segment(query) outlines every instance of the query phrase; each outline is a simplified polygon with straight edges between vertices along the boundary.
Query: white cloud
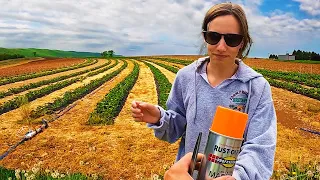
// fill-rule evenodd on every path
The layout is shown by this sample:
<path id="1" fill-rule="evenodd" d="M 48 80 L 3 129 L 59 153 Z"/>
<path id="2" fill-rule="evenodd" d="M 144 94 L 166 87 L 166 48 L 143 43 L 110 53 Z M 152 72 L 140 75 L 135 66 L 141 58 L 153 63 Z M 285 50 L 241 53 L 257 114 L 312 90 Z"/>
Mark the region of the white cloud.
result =
<path id="1" fill-rule="evenodd" d="M 202 20 L 207 10 L 214 4 L 226 1 L 218 0 L 134 0 L 128 1 L 94 0 L 90 1 L 82 0 L 57 1 L 41 0 L 30 0 L 26 1 L 20 0 L 0 0 L 0 45 L 7 47 L 30 47 L 99 52 L 110 49 L 114 49 L 116 53 L 127 55 L 176 54 L 197 54 L 202 41 L 200 34 Z M 320 37 L 320 24 L 319 20 L 313 19 L 298 20 L 291 14 L 277 10 L 268 15 L 262 15 L 259 10 L 262 0 L 235 0 L 245 9 L 249 23 L 249 27 L 255 42 L 253 54 L 260 54 L 266 56 L 268 52 L 283 51 L 308 42 Z"/>
<path id="2" fill-rule="evenodd" d="M 312 16 L 320 15 L 320 0 L 295 0 L 293 1 L 299 2 L 301 3 L 299 7 L 300 7 L 300 10 L 307 12 L 309 14 L 314 15 Z"/>

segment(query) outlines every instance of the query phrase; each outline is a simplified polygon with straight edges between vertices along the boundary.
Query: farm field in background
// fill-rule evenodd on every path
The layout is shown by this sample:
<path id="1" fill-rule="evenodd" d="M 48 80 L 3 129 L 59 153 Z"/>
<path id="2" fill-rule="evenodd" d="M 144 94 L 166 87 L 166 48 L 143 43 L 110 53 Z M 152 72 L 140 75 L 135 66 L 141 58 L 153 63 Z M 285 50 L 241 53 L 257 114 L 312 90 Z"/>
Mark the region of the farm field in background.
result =
<path id="1" fill-rule="evenodd" d="M 10 67 L 5 67 L 0 69 L 0 77 L 4 77 L 18 75 L 32 73 L 59 68 L 76 65 L 77 64 L 84 62 L 84 59 L 80 59 L 72 58 L 68 59 L 56 58 L 49 58 L 47 59 L 43 59 L 31 61 L 24 64 L 11 65 Z M 13 61 L 15 60 L 10 60 Z"/>
<path id="2" fill-rule="evenodd" d="M 23 135 L 31 128 L 38 128 L 42 118 L 49 120 L 49 127 L 35 137 L 19 146 L 0 162 L 0 166 L 10 169 L 30 170 L 29 174 L 39 167 L 35 174 L 51 175 L 57 172 L 64 175 L 79 173 L 92 179 L 102 178 L 107 179 L 149 179 L 153 176 L 163 175 L 166 169 L 174 162 L 179 142 L 171 144 L 159 140 L 154 137 L 152 130 L 148 129 L 144 123 L 135 123 L 131 117 L 130 106 L 133 100 L 146 101 L 155 104 L 164 105 L 177 71 L 184 66 L 189 64 L 200 56 L 186 56 L 163 56 L 99 59 L 55 59 L 49 61 L 55 64 L 59 64 L 63 61 L 65 65 L 57 66 L 46 64 L 47 60 L 41 60 L 37 63 L 10 65 L 10 69 L 31 67 L 42 71 L 34 71 L 31 77 L 25 70 L 20 77 L 13 73 L 10 77 L 4 77 L 7 68 L 0 68 L 0 72 L 5 72 L 0 81 L 0 103 L 0 156 L 11 146 L 20 141 Z M 320 64 L 311 64 L 295 63 L 256 59 L 245 59 L 245 63 L 261 72 L 270 82 L 278 120 L 278 139 L 275 163 L 275 180 L 282 174 L 294 176 L 289 167 L 290 162 L 296 162 L 301 166 L 306 166 L 315 173 L 316 163 L 320 162 L 320 136 L 300 129 L 303 128 L 320 132 Z M 56 69 L 48 74 L 40 74 L 49 69 Z M 44 62 L 42 66 L 34 66 L 31 64 L 40 64 Z"/>

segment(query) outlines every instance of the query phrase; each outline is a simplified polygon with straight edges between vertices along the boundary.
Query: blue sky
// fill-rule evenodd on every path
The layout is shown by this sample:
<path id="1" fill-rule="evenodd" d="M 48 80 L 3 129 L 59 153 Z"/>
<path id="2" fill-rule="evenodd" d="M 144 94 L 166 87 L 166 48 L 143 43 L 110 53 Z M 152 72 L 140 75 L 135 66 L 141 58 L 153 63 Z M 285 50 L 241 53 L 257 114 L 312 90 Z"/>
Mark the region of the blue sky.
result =
<path id="1" fill-rule="evenodd" d="M 215 0 L 122 0 L 117 1 L 109 0 L 59 0 L 55 1 L 43 0 L 0 0 L 0 47 L 17 48 L 41 48 L 97 52 L 112 49 L 118 54 L 127 55 L 189 54 L 198 54 L 203 41 L 200 35 L 202 21 L 206 12 L 212 5 L 227 1 Z M 248 18 L 250 32 L 254 42 L 249 57 L 266 57 L 270 54 L 280 54 L 291 53 L 294 49 L 298 49 L 320 53 L 320 0 L 235 0 L 230 2 L 236 3 L 243 7 Z"/>

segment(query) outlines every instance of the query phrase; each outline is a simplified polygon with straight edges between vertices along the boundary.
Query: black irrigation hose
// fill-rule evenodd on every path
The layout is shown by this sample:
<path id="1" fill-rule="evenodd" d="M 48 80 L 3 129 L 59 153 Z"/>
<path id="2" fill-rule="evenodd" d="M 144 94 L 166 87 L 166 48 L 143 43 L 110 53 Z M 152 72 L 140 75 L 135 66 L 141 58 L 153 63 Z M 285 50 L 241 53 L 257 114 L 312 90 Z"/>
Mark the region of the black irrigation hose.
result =
<path id="1" fill-rule="evenodd" d="M 312 133 L 318 135 L 320 135 L 320 132 L 308 129 L 302 128 L 299 129 L 301 130 Z"/>
<path id="2" fill-rule="evenodd" d="M 9 148 L 5 153 L 0 156 L 0 160 L 4 159 L 8 154 L 15 150 L 15 148 L 24 142 L 31 139 L 38 134 L 42 132 L 43 132 L 44 129 L 48 128 L 48 122 L 46 120 L 42 120 L 43 124 L 38 129 L 34 130 L 32 130 L 28 132 L 24 135 L 23 139 L 21 140 L 17 143 Z"/>
<path id="3" fill-rule="evenodd" d="M 24 138 L 19 142 L 15 144 L 15 145 L 10 147 L 5 153 L 0 156 L 0 160 L 4 159 L 8 154 L 15 150 L 16 147 L 26 141 L 26 138 Z"/>

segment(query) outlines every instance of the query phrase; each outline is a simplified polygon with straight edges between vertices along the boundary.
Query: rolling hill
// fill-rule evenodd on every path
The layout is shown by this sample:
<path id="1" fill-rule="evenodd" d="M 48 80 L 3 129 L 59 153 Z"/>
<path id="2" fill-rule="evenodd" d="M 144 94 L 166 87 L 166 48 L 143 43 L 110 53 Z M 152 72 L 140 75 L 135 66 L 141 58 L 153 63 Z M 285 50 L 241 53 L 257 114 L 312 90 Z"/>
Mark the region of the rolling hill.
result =
<path id="1" fill-rule="evenodd" d="M 101 57 L 101 53 L 85 52 L 68 51 L 56 50 L 45 49 L 29 48 L 0 48 L 0 54 L 18 54 L 23 55 L 26 57 L 34 57 L 34 52 L 36 52 L 36 57 L 81 57 Z"/>

